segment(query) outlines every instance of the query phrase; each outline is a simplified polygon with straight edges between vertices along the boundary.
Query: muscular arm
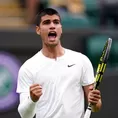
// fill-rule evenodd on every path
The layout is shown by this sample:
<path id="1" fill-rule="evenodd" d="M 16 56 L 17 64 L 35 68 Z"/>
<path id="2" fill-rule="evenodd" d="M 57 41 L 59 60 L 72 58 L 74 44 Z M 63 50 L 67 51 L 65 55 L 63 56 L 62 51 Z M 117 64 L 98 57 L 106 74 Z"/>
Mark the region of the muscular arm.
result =
<path id="1" fill-rule="evenodd" d="M 36 112 L 35 109 L 36 111 L 36 102 L 33 102 L 30 97 L 29 97 L 27 93 L 20 93 L 20 103 L 18 107 L 18 111 L 21 117 L 22 118 L 33 118 Z"/>
<path id="2" fill-rule="evenodd" d="M 83 87 L 85 93 L 86 99 L 87 97 L 88 102 L 92 104 L 92 111 L 95 112 L 99 111 L 100 110 L 102 105 L 100 91 L 98 90 L 93 90 L 93 84 L 86 86 Z"/>

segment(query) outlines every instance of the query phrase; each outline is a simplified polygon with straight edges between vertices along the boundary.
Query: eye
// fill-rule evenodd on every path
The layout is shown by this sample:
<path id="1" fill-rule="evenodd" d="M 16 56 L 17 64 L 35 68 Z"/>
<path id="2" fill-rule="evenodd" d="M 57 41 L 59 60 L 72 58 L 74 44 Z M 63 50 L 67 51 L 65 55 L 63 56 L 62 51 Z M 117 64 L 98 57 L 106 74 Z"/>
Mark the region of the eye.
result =
<path id="1" fill-rule="evenodd" d="M 60 23 L 57 19 L 56 21 L 55 19 L 54 24 L 59 24 Z"/>
<path id="2" fill-rule="evenodd" d="M 50 20 L 47 20 L 42 23 L 44 24 L 50 24 Z"/>

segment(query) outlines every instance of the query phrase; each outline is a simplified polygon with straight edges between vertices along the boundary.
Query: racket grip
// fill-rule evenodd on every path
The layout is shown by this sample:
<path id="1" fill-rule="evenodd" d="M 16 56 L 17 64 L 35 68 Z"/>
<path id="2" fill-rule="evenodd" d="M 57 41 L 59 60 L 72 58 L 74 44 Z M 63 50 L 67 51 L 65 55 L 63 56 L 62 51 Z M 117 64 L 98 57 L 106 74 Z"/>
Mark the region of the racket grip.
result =
<path id="1" fill-rule="evenodd" d="M 85 113 L 83 118 L 90 118 L 91 114 L 91 110 L 89 109 L 87 109 Z"/>

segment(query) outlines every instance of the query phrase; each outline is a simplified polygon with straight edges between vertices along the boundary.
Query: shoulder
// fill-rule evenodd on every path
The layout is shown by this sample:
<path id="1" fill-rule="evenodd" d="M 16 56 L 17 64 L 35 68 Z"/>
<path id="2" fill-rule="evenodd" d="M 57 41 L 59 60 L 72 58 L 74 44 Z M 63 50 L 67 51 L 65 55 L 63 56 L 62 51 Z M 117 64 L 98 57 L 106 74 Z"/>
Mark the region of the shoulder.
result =
<path id="1" fill-rule="evenodd" d="M 67 54 L 70 58 L 74 58 L 85 61 L 90 61 L 88 57 L 84 54 L 80 52 L 75 51 L 68 49 L 66 49 Z"/>
<path id="2" fill-rule="evenodd" d="M 80 52 L 78 52 L 68 49 L 66 49 L 67 54 L 67 58 L 70 60 L 73 60 L 80 64 L 80 63 L 84 66 L 92 66 L 92 64 L 89 58 L 84 54 Z"/>
<path id="3" fill-rule="evenodd" d="M 73 55 L 71 56 L 80 56 L 81 54 L 82 53 L 69 49 L 65 49 L 67 55 L 69 56 Z"/>
<path id="4" fill-rule="evenodd" d="M 33 56 L 25 61 L 20 68 L 19 72 L 20 71 L 32 71 L 33 69 L 37 64 L 38 60 L 40 57 L 40 52 L 37 53 Z"/>

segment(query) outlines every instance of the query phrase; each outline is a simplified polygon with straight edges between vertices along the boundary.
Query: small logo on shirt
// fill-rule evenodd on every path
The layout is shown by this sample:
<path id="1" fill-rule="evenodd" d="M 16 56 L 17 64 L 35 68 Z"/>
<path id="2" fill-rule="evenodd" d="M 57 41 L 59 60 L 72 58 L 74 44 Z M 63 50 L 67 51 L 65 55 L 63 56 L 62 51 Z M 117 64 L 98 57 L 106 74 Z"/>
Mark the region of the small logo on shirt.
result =
<path id="1" fill-rule="evenodd" d="M 72 65 L 68 65 L 68 67 L 71 67 L 75 65 L 76 64 L 70 64 Z"/>

